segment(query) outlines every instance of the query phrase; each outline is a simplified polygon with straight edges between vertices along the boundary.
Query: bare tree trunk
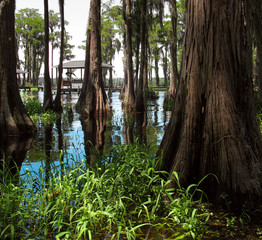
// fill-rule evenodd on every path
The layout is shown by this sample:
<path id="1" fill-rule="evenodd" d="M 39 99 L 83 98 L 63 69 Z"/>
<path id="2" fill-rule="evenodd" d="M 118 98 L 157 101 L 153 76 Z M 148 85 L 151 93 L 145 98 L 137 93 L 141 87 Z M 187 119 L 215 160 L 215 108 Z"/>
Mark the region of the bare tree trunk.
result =
<path id="1" fill-rule="evenodd" d="M 15 35 L 15 14 L 15 2 L 7 0 L 1 0 L 0 3 L 0 130 L 1 136 L 19 135 L 23 134 L 32 135 L 36 130 L 34 125 L 30 118 L 27 114 L 22 102 L 18 89 L 17 81 L 16 66 Z"/>
<path id="2" fill-rule="evenodd" d="M 61 112 L 63 108 L 62 109 L 61 96 L 61 87 L 63 76 L 63 64 L 64 46 L 64 30 L 65 32 L 64 23 L 64 0 L 59 0 L 60 13 L 61 23 L 61 36 L 60 51 L 59 68 L 58 66 L 59 74 L 57 82 L 57 94 L 54 103 L 54 108 L 57 112 Z"/>
<path id="3" fill-rule="evenodd" d="M 45 111 L 51 109 L 53 109 L 52 96 L 51 85 L 51 81 L 49 73 L 49 15 L 48 0 L 44 0 L 44 12 L 45 30 L 45 59 L 44 78 L 44 109 Z"/>
<path id="4" fill-rule="evenodd" d="M 110 106 L 105 92 L 102 77 L 102 73 L 101 50 L 101 19 L 100 15 L 101 1 L 99 0 L 92 0 L 90 7 L 91 29 L 90 48 L 86 51 L 90 50 L 90 57 L 89 76 L 86 96 L 85 100 L 85 104 L 81 105 L 81 111 L 82 117 L 90 117 L 96 114 L 101 115 L 107 114 L 111 112 Z"/>
<path id="5" fill-rule="evenodd" d="M 251 207 L 256 205 L 261 195 L 262 149 L 261 135 L 256 117 L 252 93 L 252 59 L 250 25 L 250 8 L 248 0 L 219 1 L 203 0 L 188 0 L 187 21 L 180 83 L 176 97 L 172 116 L 163 138 L 158 154 L 163 154 L 162 168 L 170 172 L 177 171 L 180 175 L 182 185 L 188 185 L 201 179 L 211 173 L 217 176 L 219 183 L 212 177 L 202 185 L 210 200 L 219 201 L 221 193 L 227 193 L 232 202 L 232 206 L 238 208 L 245 203 Z"/>
<path id="6" fill-rule="evenodd" d="M 132 56 L 133 56 L 132 49 L 132 27 L 131 4 L 131 0 L 126 0 L 125 8 L 125 23 L 126 43 L 127 63 L 127 85 L 125 89 L 125 93 L 123 101 L 123 107 L 127 110 L 131 110 L 135 108 L 135 101 L 134 86 L 134 82 Z"/>
<path id="7" fill-rule="evenodd" d="M 144 78 L 146 61 L 147 47 L 146 30 L 147 26 L 146 22 L 147 10 L 147 4 L 146 0 L 143 0 L 142 15 L 142 28 L 141 35 L 142 33 L 141 40 L 141 51 L 140 70 L 139 81 L 137 89 L 136 102 L 136 111 L 141 112 L 145 111 L 145 107 L 144 98 L 145 100 L 144 91 Z"/>
<path id="8" fill-rule="evenodd" d="M 262 30 L 261 32 L 262 26 L 262 5 L 260 1 L 255 1 L 255 6 L 254 23 L 254 27 L 256 39 L 257 47 L 257 52 L 256 61 L 257 59 L 256 66 L 256 71 L 257 75 L 256 78 L 259 89 L 259 94 L 261 101 L 262 99 Z"/>
<path id="9" fill-rule="evenodd" d="M 155 64 L 155 74 L 156 82 L 156 86 L 159 87 L 159 81 L 160 83 L 159 74 L 159 66 L 158 68 L 159 62 L 159 51 L 157 51 L 157 53 L 155 55 L 155 62 L 154 60 Z"/>
<path id="10" fill-rule="evenodd" d="M 171 21 L 172 25 L 171 42 L 170 48 L 171 58 L 171 73 L 170 84 L 169 89 L 167 95 L 165 99 L 165 104 L 167 104 L 171 100 L 175 98 L 176 88 L 176 82 L 177 84 L 179 78 L 177 66 L 177 13 L 176 0 L 170 0 L 171 8 Z"/>

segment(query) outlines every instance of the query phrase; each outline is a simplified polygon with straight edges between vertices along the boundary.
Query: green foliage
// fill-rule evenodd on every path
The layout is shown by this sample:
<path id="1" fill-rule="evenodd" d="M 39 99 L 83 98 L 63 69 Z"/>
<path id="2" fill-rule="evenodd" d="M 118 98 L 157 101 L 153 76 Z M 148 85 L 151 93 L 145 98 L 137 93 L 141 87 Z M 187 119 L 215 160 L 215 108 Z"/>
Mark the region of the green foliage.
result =
<path id="1" fill-rule="evenodd" d="M 258 117 L 259 124 L 260 126 L 260 130 L 262 134 L 262 113 L 261 113 L 257 115 Z"/>
<path id="2" fill-rule="evenodd" d="M 46 239 L 54 236 L 58 239 L 96 239 L 104 237 L 115 239 L 137 239 L 140 235 L 142 239 L 150 230 L 155 229 L 160 237 L 162 233 L 169 239 L 201 238 L 205 224 L 209 215 L 199 201 L 193 201 L 192 195 L 197 191 L 198 185 L 193 185 L 186 189 L 179 188 L 177 192 L 179 197 L 174 200 L 172 196 L 177 190 L 166 188 L 170 183 L 159 176 L 167 173 L 155 171 L 156 159 L 147 153 L 147 149 L 144 145 L 133 144 L 135 145 L 114 146 L 108 156 L 97 160 L 97 165 L 88 167 L 84 160 L 80 165 L 76 165 L 66 171 L 61 168 L 47 174 L 41 167 L 37 175 L 28 171 L 20 178 L 19 183 L 6 182 L 0 183 L 0 235 L 0 239 Z M 168 205 L 167 197 L 171 201 Z"/>
<path id="3" fill-rule="evenodd" d="M 163 106 L 164 110 L 167 111 L 172 111 L 174 104 L 174 99 L 172 98 L 170 98 L 169 101 L 165 102 Z"/>
<path id="4" fill-rule="evenodd" d="M 19 61 L 19 65 L 24 65 L 24 69 L 30 73 L 33 73 L 34 84 L 36 84 L 36 80 L 38 78 L 43 61 L 44 53 L 44 17 L 40 14 L 38 9 L 33 9 L 28 8 L 24 9 L 21 9 L 17 12 L 15 21 L 18 50 L 23 50 L 25 58 L 23 61 Z M 60 18 L 59 14 L 51 10 L 49 12 L 49 17 L 50 39 L 51 45 L 53 49 L 59 47 L 61 42 L 60 27 Z M 72 49 L 74 46 L 69 44 L 69 41 L 72 37 L 65 31 L 65 42 L 64 59 L 68 60 L 74 57 L 72 54 Z M 69 22 L 65 21 L 65 26 Z"/>
<path id="5" fill-rule="evenodd" d="M 42 111 L 42 106 L 40 102 L 35 96 L 27 94 L 23 94 L 22 97 L 23 102 L 28 114 L 31 115 L 40 114 Z"/>
<path id="6" fill-rule="evenodd" d="M 158 98 L 158 96 L 154 90 L 154 89 L 149 87 L 145 89 L 145 95 L 146 99 L 154 99 Z"/>
<path id="7" fill-rule="evenodd" d="M 36 97 L 36 96 L 28 94 L 23 94 L 22 97 L 23 102 L 28 114 L 34 123 L 37 124 L 37 122 L 41 121 L 45 125 L 54 123 L 58 118 L 59 116 L 58 114 L 50 110 L 46 112 L 43 113 L 43 107 L 39 100 Z"/>

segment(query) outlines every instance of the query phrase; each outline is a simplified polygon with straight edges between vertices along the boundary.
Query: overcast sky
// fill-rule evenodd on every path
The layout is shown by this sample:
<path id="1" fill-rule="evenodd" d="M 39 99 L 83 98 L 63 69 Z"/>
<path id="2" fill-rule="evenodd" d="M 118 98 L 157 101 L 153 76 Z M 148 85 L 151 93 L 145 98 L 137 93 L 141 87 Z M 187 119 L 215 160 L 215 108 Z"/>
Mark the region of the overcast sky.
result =
<path id="1" fill-rule="evenodd" d="M 84 50 L 78 49 L 78 46 L 83 45 L 82 41 L 87 37 L 85 35 L 88 18 L 90 0 L 65 0 L 65 9 L 64 7 L 65 15 L 65 20 L 69 22 L 69 25 L 65 27 L 67 31 L 72 37 L 72 41 L 71 39 L 70 44 L 75 45 L 73 52 L 74 55 L 76 55 L 75 60 L 84 60 L 85 56 Z M 39 9 L 39 13 L 44 14 L 44 0 L 16 0 L 16 12 L 20 9 L 27 8 L 32 8 Z M 123 66 L 121 57 L 117 56 L 114 65 L 115 77 L 123 76 Z M 49 1 L 49 10 L 53 10 L 59 14 L 59 5 L 58 0 Z M 54 65 L 57 65 L 59 61 L 59 57 L 55 56 Z M 118 0 L 115 1 L 118 2 Z"/>

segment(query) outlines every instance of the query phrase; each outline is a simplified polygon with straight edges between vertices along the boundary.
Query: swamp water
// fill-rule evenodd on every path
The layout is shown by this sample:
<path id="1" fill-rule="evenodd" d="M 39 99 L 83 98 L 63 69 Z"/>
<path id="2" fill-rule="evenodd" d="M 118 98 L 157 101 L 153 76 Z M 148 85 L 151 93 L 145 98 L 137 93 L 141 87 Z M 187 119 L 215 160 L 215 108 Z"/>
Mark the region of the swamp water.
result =
<path id="1" fill-rule="evenodd" d="M 30 149 L 26 152 L 20 153 L 24 159 L 21 166 L 20 173 L 24 174 L 26 170 L 37 174 L 40 167 L 46 170 L 54 169 L 60 166 L 61 161 L 72 166 L 75 162 L 79 162 L 95 152 L 102 152 L 106 154 L 111 146 L 118 143 L 127 144 L 137 141 L 155 146 L 160 144 L 165 128 L 169 121 L 170 113 L 163 109 L 163 103 L 166 92 L 162 91 L 158 92 L 159 99 L 147 100 L 147 111 L 143 114 L 125 114 L 122 109 L 121 100 L 119 99 L 120 91 L 115 91 L 108 95 L 113 114 L 106 119 L 97 119 L 94 121 L 80 121 L 80 115 L 76 113 L 74 107 L 78 99 L 78 93 L 63 94 L 63 106 L 72 106 L 73 114 L 63 114 L 61 119 L 50 125 L 38 124 L 38 131 L 32 142 Z M 43 102 L 43 92 L 39 91 L 38 96 L 40 102 Z M 28 147 L 29 141 L 24 148 Z"/>

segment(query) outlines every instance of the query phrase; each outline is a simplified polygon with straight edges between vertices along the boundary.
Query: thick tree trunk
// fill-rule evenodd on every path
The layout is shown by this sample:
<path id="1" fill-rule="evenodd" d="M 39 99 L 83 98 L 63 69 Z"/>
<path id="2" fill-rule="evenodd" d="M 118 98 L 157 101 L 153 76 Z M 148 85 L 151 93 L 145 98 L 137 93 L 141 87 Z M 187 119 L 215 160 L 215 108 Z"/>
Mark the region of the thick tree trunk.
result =
<path id="1" fill-rule="evenodd" d="M 15 10 L 15 5 L 14 1 L 5 0 L 1 0 L 0 3 L 0 132 L 1 136 L 14 135 L 28 134 L 32 134 L 36 129 L 33 123 L 30 118 L 27 114 L 22 102 L 18 89 L 17 81 L 16 68 L 15 33 L 15 29 L 14 24 L 15 18 L 14 14 Z"/>
<path id="2" fill-rule="evenodd" d="M 125 8 L 125 27 L 126 39 L 127 67 L 127 84 L 125 88 L 125 93 L 123 101 L 123 107 L 127 110 L 131 110 L 135 108 L 135 104 L 134 83 L 133 69 L 132 56 L 133 56 L 132 49 L 132 27 L 131 4 L 131 0 L 126 0 Z"/>
<path id="3" fill-rule="evenodd" d="M 86 96 L 85 100 L 85 104 L 82 106 L 81 113 L 83 117 L 90 117 L 96 115 L 96 114 L 101 115 L 107 114 L 111 112 L 110 106 L 105 92 L 102 77 L 102 73 L 101 50 L 101 20 L 100 16 L 101 0 L 92 0 L 90 6 L 91 28 L 90 49 L 86 49 L 90 51 L 90 57 L 89 76 Z"/>
<path id="4" fill-rule="evenodd" d="M 172 116 L 163 138 L 158 154 L 163 154 L 162 169 L 172 172 L 177 171 L 180 175 L 182 184 L 187 185 L 198 181 L 208 174 L 213 173 L 219 178 L 219 183 L 213 178 L 208 179 L 203 186 L 210 199 L 218 200 L 221 193 L 227 193 L 236 207 L 244 203 L 250 205 L 255 204 L 261 195 L 262 149 L 262 141 L 255 113 L 252 92 L 252 72 L 250 25 L 248 0 L 216 1 L 206 0 L 188 0 L 187 21 L 181 75 L 181 80 L 176 97 Z"/>
<path id="5" fill-rule="evenodd" d="M 51 81 L 49 71 L 49 13 L 48 0 L 44 0 L 44 13 L 45 31 L 45 57 L 44 64 L 45 62 L 44 73 L 44 109 L 45 111 L 51 109 L 53 109 L 52 95 L 51 86 Z"/>
<path id="6" fill-rule="evenodd" d="M 59 0 L 60 13 L 61 31 L 61 36 L 60 51 L 59 68 L 58 66 L 59 74 L 57 82 L 57 94 L 54 103 L 54 107 L 55 111 L 60 112 L 62 111 L 61 94 L 61 87 L 62 81 L 63 75 L 62 77 L 63 71 L 63 64 L 64 46 L 64 30 L 65 32 L 64 23 L 64 0 Z"/>
<path id="7" fill-rule="evenodd" d="M 254 27 L 256 39 L 257 47 L 257 53 L 256 60 L 257 58 L 256 67 L 256 71 L 257 75 L 256 78 L 259 89 L 259 94 L 261 101 L 262 99 L 262 30 L 261 32 L 262 26 L 262 5 L 260 1 L 255 1 L 255 8 L 254 23 Z"/>

